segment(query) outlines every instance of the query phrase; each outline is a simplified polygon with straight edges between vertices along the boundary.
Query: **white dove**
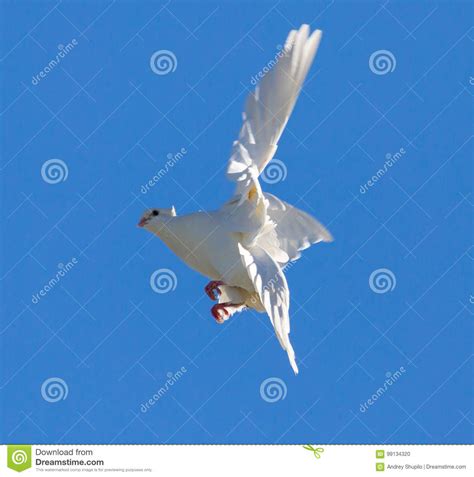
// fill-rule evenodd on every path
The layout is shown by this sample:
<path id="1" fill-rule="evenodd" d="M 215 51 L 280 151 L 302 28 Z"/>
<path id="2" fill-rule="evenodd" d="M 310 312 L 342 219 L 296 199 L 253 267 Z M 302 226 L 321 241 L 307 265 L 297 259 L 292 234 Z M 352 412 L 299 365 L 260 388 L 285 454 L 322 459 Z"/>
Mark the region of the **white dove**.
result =
<path id="1" fill-rule="evenodd" d="M 254 92 L 248 96 L 239 137 L 234 143 L 227 170 L 227 178 L 237 183 L 235 195 L 218 210 L 207 212 L 203 211 L 177 216 L 174 207 L 168 209 L 158 208 L 146 210 L 138 224 L 159 237 L 190 267 L 212 280 L 204 289 L 211 299 L 219 301 L 210 309 L 217 322 L 221 323 L 235 313 L 248 307 L 268 314 L 280 344 L 287 353 L 294 372 L 298 373 L 294 351 L 289 339 L 290 328 L 289 311 L 289 288 L 282 269 L 288 262 L 298 259 L 301 251 L 314 243 L 332 241 L 331 235 L 315 218 L 271 195 L 262 191 L 258 178 L 275 153 L 277 144 L 292 111 L 321 39 L 321 31 L 317 30 L 310 34 L 309 25 L 302 25 L 299 30 L 290 31 L 285 46 L 273 68 L 264 75 Z"/>

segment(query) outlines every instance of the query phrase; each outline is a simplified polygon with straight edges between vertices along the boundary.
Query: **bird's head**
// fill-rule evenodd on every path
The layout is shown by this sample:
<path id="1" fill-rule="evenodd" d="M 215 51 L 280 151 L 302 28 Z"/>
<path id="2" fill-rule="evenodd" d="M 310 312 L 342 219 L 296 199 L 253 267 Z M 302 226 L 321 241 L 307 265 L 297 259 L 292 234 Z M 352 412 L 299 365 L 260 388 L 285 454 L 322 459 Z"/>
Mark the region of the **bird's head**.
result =
<path id="1" fill-rule="evenodd" d="M 157 230 L 161 229 L 162 225 L 168 221 L 172 217 L 176 217 L 176 212 L 174 206 L 170 208 L 155 208 L 146 210 L 141 217 L 137 225 L 139 227 L 143 227 L 149 230 Z"/>

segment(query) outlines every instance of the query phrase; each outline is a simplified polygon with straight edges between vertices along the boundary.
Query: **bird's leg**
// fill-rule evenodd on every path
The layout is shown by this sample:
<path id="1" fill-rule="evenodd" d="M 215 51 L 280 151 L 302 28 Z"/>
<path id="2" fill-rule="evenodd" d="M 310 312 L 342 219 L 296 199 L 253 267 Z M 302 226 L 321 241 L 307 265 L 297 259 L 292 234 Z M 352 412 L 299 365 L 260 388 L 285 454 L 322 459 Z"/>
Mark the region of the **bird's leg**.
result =
<path id="1" fill-rule="evenodd" d="M 211 313 L 217 322 L 217 323 L 221 324 L 225 321 L 229 319 L 235 312 L 241 311 L 245 308 L 245 304 L 236 304 L 228 302 L 223 303 L 219 303 L 215 305 L 211 308 Z"/>
<path id="2" fill-rule="evenodd" d="M 208 295 L 210 299 L 215 301 L 218 300 L 218 299 L 221 294 L 219 287 L 225 284 L 221 281 L 211 281 L 206 285 L 205 290 L 206 294 Z"/>

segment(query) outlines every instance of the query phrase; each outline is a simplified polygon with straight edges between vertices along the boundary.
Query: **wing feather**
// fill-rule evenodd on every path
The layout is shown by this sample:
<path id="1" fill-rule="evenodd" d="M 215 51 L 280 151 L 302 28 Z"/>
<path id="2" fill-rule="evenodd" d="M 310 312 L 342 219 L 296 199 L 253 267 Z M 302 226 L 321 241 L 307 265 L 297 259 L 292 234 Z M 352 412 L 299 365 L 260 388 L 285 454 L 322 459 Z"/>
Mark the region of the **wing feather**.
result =
<path id="1" fill-rule="evenodd" d="M 227 176 L 231 180 L 236 182 L 240 193 L 243 187 L 248 187 L 251 181 L 255 181 L 276 152 L 278 142 L 292 112 L 304 81 L 315 55 L 323 33 L 318 29 L 309 36 L 309 25 L 302 25 L 298 31 L 293 30 L 289 33 L 286 43 L 274 67 L 264 76 L 254 92 L 248 96 L 243 117 L 243 123 L 238 140 L 234 142 L 232 154 L 228 164 Z"/>
<path id="2" fill-rule="evenodd" d="M 243 263 L 259 297 L 271 321 L 280 344 L 287 353 L 293 370 L 297 375 L 298 369 L 295 359 L 295 354 L 289 338 L 290 329 L 289 308 L 289 290 L 286 278 L 280 267 L 265 250 L 258 246 L 254 246 L 250 248 L 246 248 L 239 244 L 239 249 Z"/>
<path id="3" fill-rule="evenodd" d="M 266 211 L 270 220 L 275 224 L 275 232 L 279 243 L 279 247 L 284 253 L 279 256 L 287 255 L 287 261 L 293 261 L 298 259 L 301 255 L 301 251 L 316 243 L 323 242 L 332 242 L 333 238 L 329 231 L 318 221 L 305 212 L 281 200 L 272 194 L 264 193 L 265 198 L 267 201 L 267 207 Z M 287 263 L 285 262 L 277 258 L 278 263 Z"/>

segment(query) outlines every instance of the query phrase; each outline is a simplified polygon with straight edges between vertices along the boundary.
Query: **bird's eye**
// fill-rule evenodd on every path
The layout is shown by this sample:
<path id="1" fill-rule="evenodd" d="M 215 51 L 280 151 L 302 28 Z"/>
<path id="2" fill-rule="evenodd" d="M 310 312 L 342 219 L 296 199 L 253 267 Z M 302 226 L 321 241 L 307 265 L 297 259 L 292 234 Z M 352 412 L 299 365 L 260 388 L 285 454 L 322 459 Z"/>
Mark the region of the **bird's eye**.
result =
<path id="1" fill-rule="evenodd" d="M 153 210 L 152 213 L 153 216 L 157 216 L 159 215 L 159 211 L 157 210 Z"/>

